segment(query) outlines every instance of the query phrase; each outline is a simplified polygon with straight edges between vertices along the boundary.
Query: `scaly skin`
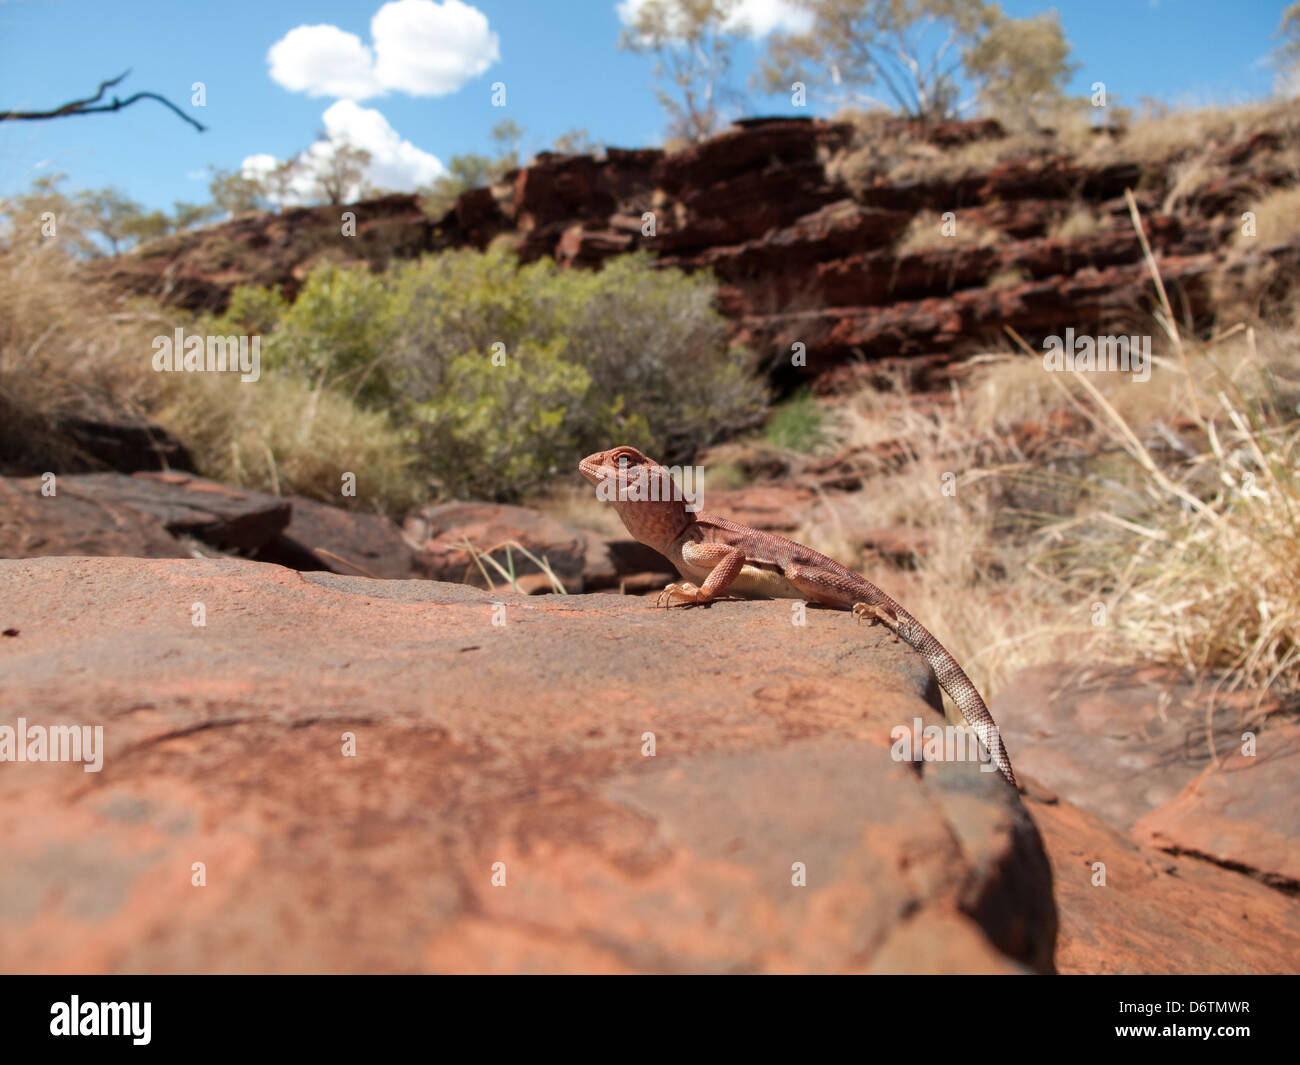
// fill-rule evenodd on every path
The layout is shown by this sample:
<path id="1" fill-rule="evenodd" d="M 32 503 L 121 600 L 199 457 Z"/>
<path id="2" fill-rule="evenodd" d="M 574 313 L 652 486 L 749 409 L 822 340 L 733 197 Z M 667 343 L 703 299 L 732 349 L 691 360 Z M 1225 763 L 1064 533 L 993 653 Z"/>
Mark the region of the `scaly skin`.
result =
<path id="1" fill-rule="evenodd" d="M 1015 787 L 1016 780 L 998 729 L 978 690 L 949 651 L 902 606 L 873 583 L 822 554 L 786 538 L 701 513 L 691 513 L 675 487 L 670 472 L 634 448 L 622 446 L 588 456 L 579 463 L 580 472 L 616 510 L 632 537 L 666 556 L 689 581 L 667 585 L 659 600 L 669 605 L 706 604 L 724 593 L 748 597 L 796 598 L 853 612 L 856 619 L 879 620 L 927 659 L 944 691 L 948 693 L 1006 780 Z"/>

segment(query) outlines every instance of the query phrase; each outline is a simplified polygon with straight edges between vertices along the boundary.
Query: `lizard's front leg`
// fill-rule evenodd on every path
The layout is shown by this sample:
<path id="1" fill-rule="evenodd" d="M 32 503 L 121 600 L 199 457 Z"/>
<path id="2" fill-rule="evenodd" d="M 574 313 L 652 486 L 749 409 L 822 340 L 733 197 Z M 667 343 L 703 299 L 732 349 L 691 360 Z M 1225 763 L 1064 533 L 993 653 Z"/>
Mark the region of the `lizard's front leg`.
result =
<path id="1" fill-rule="evenodd" d="M 747 559 L 742 549 L 724 544 L 687 542 L 682 548 L 683 561 L 691 568 L 708 569 L 708 574 L 701 587 L 689 582 L 669 584 L 660 595 L 658 602 L 670 607 L 676 605 L 706 604 L 721 595 L 740 573 Z"/>

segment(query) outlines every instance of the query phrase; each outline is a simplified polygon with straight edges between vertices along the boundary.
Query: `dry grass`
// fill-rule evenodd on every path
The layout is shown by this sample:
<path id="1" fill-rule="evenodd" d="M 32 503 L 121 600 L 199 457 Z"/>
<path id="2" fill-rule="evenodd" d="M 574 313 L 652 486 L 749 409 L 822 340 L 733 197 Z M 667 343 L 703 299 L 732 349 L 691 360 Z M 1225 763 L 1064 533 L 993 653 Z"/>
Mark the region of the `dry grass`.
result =
<path id="1" fill-rule="evenodd" d="M 975 140 L 960 146 L 941 150 L 928 145 L 919 145 L 892 155 L 885 174 L 889 182 L 903 184 L 911 182 L 952 181 L 987 170 L 1003 162 L 1027 159 L 1056 152 L 1060 148 L 1050 137 L 1040 134 L 1018 133 L 998 138 Z"/>
<path id="2" fill-rule="evenodd" d="M 948 184 L 1008 161 L 1061 155 L 1091 166 L 1133 161 L 1156 174 L 1163 168 L 1175 168 L 1168 207 L 1184 202 L 1220 174 L 1208 158 L 1214 150 L 1266 130 L 1277 133 L 1286 144 L 1267 155 L 1272 165 L 1284 166 L 1296 156 L 1295 142 L 1300 138 L 1300 115 L 1292 103 L 1272 102 L 1234 107 L 1187 108 L 1128 120 L 1126 108 L 1095 109 L 1085 100 L 1063 100 L 1043 131 L 1016 131 L 942 150 L 910 136 L 891 131 L 885 118 L 874 114 L 836 116 L 857 126 L 852 144 L 829 162 L 828 177 L 843 181 L 855 195 L 875 181 Z"/>
<path id="3" fill-rule="evenodd" d="M 189 448 L 201 472 L 216 479 L 282 494 L 302 494 L 338 503 L 353 502 L 340 496 L 341 473 L 357 473 L 359 501 L 377 501 L 396 511 L 427 489 L 407 476 L 411 449 L 382 415 L 364 412 L 334 393 L 318 393 L 300 380 L 269 372 L 255 383 L 243 384 L 234 376 L 199 373 L 157 373 L 152 369 L 153 338 L 182 327 L 189 336 L 202 330 L 186 313 L 140 302 L 125 305 L 80 278 L 72 261 L 56 250 L 0 248 L 0 456 L 18 467 L 72 471 L 102 468 L 96 456 L 80 452 L 58 425 L 60 417 L 72 415 L 112 422 L 143 419 L 161 423 Z"/>
<path id="4" fill-rule="evenodd" d="M 908 394 L 899 375 L 889 391 L 867 389 L 836 405 L 831 419 L 838 444 L 846 450 L 866 450 L 886 442 L 904 443 L 904 465 L 883 470 L 866 456 L 860 463 L 870 488 L 815 513 L 837 518 L 814 520 L 800 529 L 795 538 L 862 571 L 901 601 L 958 657 L 979 687 L 986 693 L 1000 689 L 1012 675 L 1030 664 L 1051 659 L 1053 643 L 1061 634 L 1061 608 L 1056 592 L 1041 582 L 1019 580 L 1024 564 L 1018 540 L 1006 534 L 1006 498 L 998 478 L 1014 474 L 1014 454 L 1000 432 L 977 429 L 964 396 L 958 394 L 952 404 Z M 917 548 L 915 570 L 883 570 L 854 537 L 852 529 L 881 528 L 908 530 Z"/>
<path id="5" fill-rule="evenodd" d="M 1247 237 L 1239 229 L 1235 239 L 1238 245 L 1262 244 L 1266 245 L 1290 241 L 1300 237 L 1300 184 L 1274 189 L 1249 207 L 1255 215 L 1255 236 Z"/>
<path id="6" fill-rule="evenodd" d="M 1282 129 L 1294 132 L 1297 128 L 1296 119 L 1287 106 L 1272 102 L 1227 108 L 1210 107 L 1178 110 L 1140 118 L 1130 124 L 1124 137 L 1117 142 L 1116 149 L 1126 158 L 1144 165 L 1154 165 L 1201 152 L 1209 145 L 1224 145 L 1242 140 L 1263 129 Z"/>
<path id="7" fill-rule="evenodd" d="M 382 412 L 361 410 L 340 393 L 312 387 L 296 377 L 267 372 L 258 382 L 243 383 L 234 375 L 168 374 L 168 394 L 155 415 L 180 435 L 193 452 L 197 465 L 206 475 L 227 484 L 250 487 L 280 495 L 298 494 L 340 505 L 359 505 L 398 513 L 430 493 L 410 472 L 415 452 Z M 356 497 L 342 495 L 344 473 L 355 474 Z"/>
<path id="8" fill-rule="evenodd" d="M 1143 385 L 1116 375 L 1049 375 L 1037 359 L 1011 357 L 987 367 L 953 407 L 901 394 L 866 393 L 836 412 L 843 442 L 861 445 L 905 439 L 909 456 L 902 470 L 872 473 L 867 490 L 852 497 L 856 518 L 802 528 L 797 537 L 871 576 L 899 599 L 956 654 L 985 694 L 998 691 L 1022 668 L 1051 661 L 1158 662 L 1217 679 L 1226 688 L 1271 689 L 1280 694 L 1300 691 L 1300 418 L 1300 344 L 1281 330 L 1262 341 L 1242 331 L 1212 348 L 1199 345 L 1187 354 L 1206 432 L 1169 428 L 1173 418 L 1196 420 L 1186 375 L 1172 358 Z M 1044 421 L 1052 412 L 1078 404 L 1091 428 L 1072 443 L 1077 461 L 1020 460 L 1008 427 L 1018 421 Z M 911 531 L 919 550 L 913 571 L 884 571 L 865 556 L 850 530 L 883 527 Z M 1160 448 L 1166 433 L 1180 442 L 1183 452 Z"/>
<path id="9" fill-rule="evenodd" d="M 1261 364 L 1251 334 L 1243 365 L 1256 381 L 1240 381 L 1242 362 L 1212 378 L 1188 384 L 1204 394 L 1191 416 L 1204 430 L 1204 441 L 1174 466 L 1159 460 L 1124 417 L 1095 390 L 1090 414 L 1098 430 L 1120 443 L 1132 478 L 1116 490 L 1105 492 L 1074 519 L 1044 532 L 1051 542 L 1076 541 L 1075 551 L 1060 574 L 1068 587 L 1095 589 L 1110 618 L 1099 641 L 1110 654 L 1133 654 L 1195 670 L 1220 672 L 1227 687 L 1267 688 L 1282 678 L 1294 691 L 1300 653 L 1300 480 L 1295 473 L 1300 452 L 1300 425 L 1293 410 L 1273 408 L 1269 398 L 1280 382 Z"/>
<path id="10" fill-rule="evenodd" d="M 869 488 L 844 501 L 858 510 L 856 519 L 802 529 L 804 540 L 851 565 L 864 566 L 863 546 L 850 531 L 885 526 L 912 531 L 918 547 L 915 570 L 884 572 L 868 558 L 872 578 L 900 599 L 957 654 L 981 688 L 992 693 L 1025 666 L 1063 659 L 1124 664 L 1145 660 L 1176 667 L 1228 689 L 1269 690 L 1283 698 L 1300 695 L 1300 337 L 1285 323 L 1263 331 L 1238 325 L 1204 342 L 1181 336 L 1167 298 L 1157 317 L 1152 376 L 1143 383 L 1119 373 L 1045 373 L 1040 352 L 979 357 L 966 386 L 947 403 L 907 394 L 899 381 L 888 391 L 868 391 L 833 406 L 833 436 L 844 450 L 904 441 L 903 469 L 873 469 L 863 460 Z M 1021 455 L 1014 429 L 1071 411 L 1082 428 L 1052 435 L 1044 453 Z"/>
<path id="11" fill-rule="evenodd" d="M 1110 228 L 1111 222 L 1096 211 L 1081 203 L 1075 203 L 1068 212 L 1049 227 L 1047 235 L 1052 238 L 1064 240 L 1071 240 L 1093 235 Z"/>
<path id="12" fill-rule="evenodd" d="M 1212 183 L 1228 177 L 1229 171 L 1226 165 L 1211 161 L 1212 149 L 1207 149 L 1191 154 L 1170 164 L 1168 187 L 1160 210 L 1165 214 L 1173 214 L 1189 202 L 1194 201 L 1197 195 Z"/>
<path id="13" fill-rule="evenodd" d="M 985 281 L 985 286 L 990 289 L 995 289 L 1013 288 L 1029 280 L 1028 276 L 1020 267 L 1008 266 L 993 272 Z"/>
<path id="14" fill-rule="evenodd" d="M 945 221 L 939 213 L 932 211 L 921 211 L 915 216 L 894 246 L 894 251 L 898 254 L 959 246 L 982 247 L 992 246 L 1002 240 L 1002 235 L 995 229 L 958 218 L 953 222 L 951 235 L 945 235 Z"/>
<path id="15" fill-rule="evenodd" d="M 61 469 L 93 469 L 99 465 L 94 455 L 81 454 L 56 428 L 59 417 L 69 415 L 110 420 L 143 413 L 160 394 L 159 381 L 151 369 L 151 338 L 161 331 L 158 318 L 148 312 L 115 307 L 102 291 L 88 286 L 74 275 L 71 260 L 57 249 L 0 248 L 0 452 L 34 466 L 45 464 Z"/>

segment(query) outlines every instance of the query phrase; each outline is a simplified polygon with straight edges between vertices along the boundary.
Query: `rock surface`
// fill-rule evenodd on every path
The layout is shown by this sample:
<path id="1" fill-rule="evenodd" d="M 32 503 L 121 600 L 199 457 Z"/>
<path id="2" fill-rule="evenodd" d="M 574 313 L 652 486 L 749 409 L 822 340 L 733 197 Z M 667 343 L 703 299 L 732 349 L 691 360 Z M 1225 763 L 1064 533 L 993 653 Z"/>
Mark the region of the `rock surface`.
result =
<path id="1" fill-rule="evenodd" d="M 241 560 L 57 559 L 0 561 L 0 621 L 19 634 L 0 641 L 0 723 L 104 725 L 102 772 L 66 763 L 7 763 L 0 772 L 0 969 L 13 972 L 580 971 L 584 972 L 1013 971 L 1050 968 L 1056 925 L 1045 855 L 1018 796 L 970 762 L 903 764 L 890 758 L 889 729 L 917 718 L 940 724 L 933 678 L 919 658 L 878 630 L 856 630 L 840 612 L 809 611 L 807 627 L 791 628 L 790 604 L 721 602 L 706 610 L 659 612 L 644 600 L 611 596 L 515 598 L 496 608 L 493 595 L 459 585 L 308 574 Z M 204 603 L 205 627 L 192 625 L 194 603 Z M 344 756 L 345 732 L 355 735 L 355 757 Z"/>
<path id="2" fill-rule="evenodd" d="M 222 549 L 253 550 L 275 538 L 290 522 L 290 504 L 284 499 L 247 489 L 238 489 L 186 473 L 140 473 L 130 476 L 115 473 L 62 475 L 57 478 L 56 497 L 67 495 L 99 505 L 107 513 L 128 511 L 153 517 L 173 536 L 189 536 Z"/>
<path id="3" fill-rule="evenodd" d="M 1207 710 L 1212 710 L 1215 744 L 1221 754 L 1238 746 L 1244 730 L 1254 729 L 1278 707 L 1271 700 L 1258 701 L 1253 693 L 1216 699 L 1160 669 L 1090 670 L 1060 663 L 1027 669 L 993 699 L 990 709 L 1000 726 L 1017 769 L 1127 835 L 1146 814 L 1174 799 L 1212 759 L 1207 733 Z"/>
<path id="4" fill-rule="evenodd" d="M 1064 801 L 1043 802 L 1031 800 L 1027 803 L 1051 858 L 1060 925 L 1057 965 L 1061 974 L 1244 974 L 1295 973 L 1300 967 L 1300 902 L 1255 880 L 1193 858 L 1174 858 L 1125 836 L 1083 809 Z"/>
<path id="5" fill-rule="evenodd" d="M 38 477 L 12 479 L 0 478 L 0 559 L 68 555 L 160 557 L 188 557 L 192 552 L 170 534 L 158 518 L 134 509 L 67 491 L 59 492 L 58 486 L 67 476 L 54 479 L 52 496 L 41 491 L 48 482 Z"/>
<path id="6" fill-rule="evenodd" d="M 326 571 L 384 579 L 434 579 L 485 587 L 508 588 L 508 580 L 488 559 L 515 575 L 519 591 L 552 592 L 551 580 L 527 553 L 547 565 L 569 592 L 618 588 L 647 579 L 661 586 L 676 572 L 663 557 L 633 540 L 605 538 L 529 508 L 485 503 L 446 503 L 413 510 L 402 527 L 381 515 L 298 497 L 279 497 L 223 485 L 187 473 L 61 474 L 54 479 L 55 494 L 44 494 L 42 478 L 0 478 L 0 557 L 77 556 L 191 557 L 190 540 L 203 545 L 203 554 L 233 553 L 300 571 Z"/>
<path id="7" fill-rule="evenodd" d="M 1300 894 L 1300 758 L 1300 726 L 1287 723 L 1269 724 L 1256 736 L 1254 753 L 1232 752 L 1221 765 L 1207 766 L 1177 797 L 1145 816 L 1134 828 L 1134 837 L 1175 854 L 1190 854 L 1246 873 L 1293 894 Z"/>
<path id="8" fill-rule="evenodd" d="M 1027 669 L 993 700 L 992 709 L 1029 796 L 1028 804 L 1051 858 L 1060 922 L 1057 962 L 1061 973 L 1282 973 L 1300 970 L 1300 908 L 1295 859 L 1300 819 L 1295 790 L 1300 728 L 1283 720 L 1276 703 L 1249 693 L 1215 699 L 1159 668 L 1074 668 L 1061 664 Z M 1233 754 L 1246 731 L 1257 736 L 1255 757 Z M 1207 729 L 1212 722 L 1215 748 L 1226 761 L 1214 767 Z"/>
<path id="9" fill-rule="evenodd" d="M 257 550 L 253 558 L 299 570 L 325 570 L 347 574 L 361 574 L 381 579 L 406 579 L 420 576 L 415 547 L 404 535 L 400 527 L 382 515 L 342 508 L 302 497 L 287 497 L 291 510 L 290 522 L 280 534 Z"/>

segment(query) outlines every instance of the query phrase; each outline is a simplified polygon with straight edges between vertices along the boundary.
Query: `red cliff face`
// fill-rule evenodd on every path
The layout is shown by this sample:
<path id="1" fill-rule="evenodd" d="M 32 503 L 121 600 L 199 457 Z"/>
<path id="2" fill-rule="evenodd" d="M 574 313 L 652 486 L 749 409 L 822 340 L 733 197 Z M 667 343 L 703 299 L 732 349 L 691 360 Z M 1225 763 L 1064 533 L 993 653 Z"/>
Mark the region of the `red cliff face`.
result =
<path id="1" fill-rule="evenodd" d="M 734 323 L 736 336 L 779 376 L 794 343 L 806 344 L 810 375 L 850 360 L 952 356 L 1011 327 L 1032 342 L 1068 327 L 1149 322 L 1149 283 L 1123 194 L 1132 188 L 1164 279 L 1190 321 L 1204 324 L 1211 314 L 1211 280 L 1261 267 L 1296 269 L 1300 244 L 1268 241 L 1233 248 L 1241 214 L 1260 193 L 1293 180 L 1286 168 L 1271 163 L 1290 135 L 1266 130 L 1197 149 L 1207 177 L 1184 192 L 1178 166 L 1123 161 L 1124 141 L 1103 162 L 1076 161 L 1046 137 L 1041 148 L 981 167 L 963 166 L 950 154 L 966 145 L 1007 140 L 997 123 L 884 121 L 868 137 L 849 123 L 780 118 L 745 120 L 721 135 L 678 152 L 610 149 L 602 159 L 544 153 L 494 186 L 465 193 L 441 219 L 428 218 L 414 195 L 392 195 L 344 207 L 303 208 L 243 217 L 198 233 L 175 236 L 93 268 L 127 291 L 148 294 L 190 309 L 221 309 L 236 283 L 277 285 L 291 297 L 320 258 L 367 263 L 373 267 L 439 250 L 508 240 L 526 262 L 547 255 L 572 268 L 597 268 L 608 257 L 646 248 L 668 266 L 711 269 L 721 281 L 720 308 Z M 929 159 L 920 175 L 870 163 L 878 141 Z M 898 247 L 899 239 L 922 211 L 936 215 L 934 238 Z M 1061 219 L 1082 208 L 1096 221 L 1073 236 L 1056 235 Z M 952 211 L 958 239 L 938 236 L 938 217 Z M 356 214 L 356 236 L 341 236 L 343 211 Z M 987 240 L 961 239 L 976 231 Z"/>

